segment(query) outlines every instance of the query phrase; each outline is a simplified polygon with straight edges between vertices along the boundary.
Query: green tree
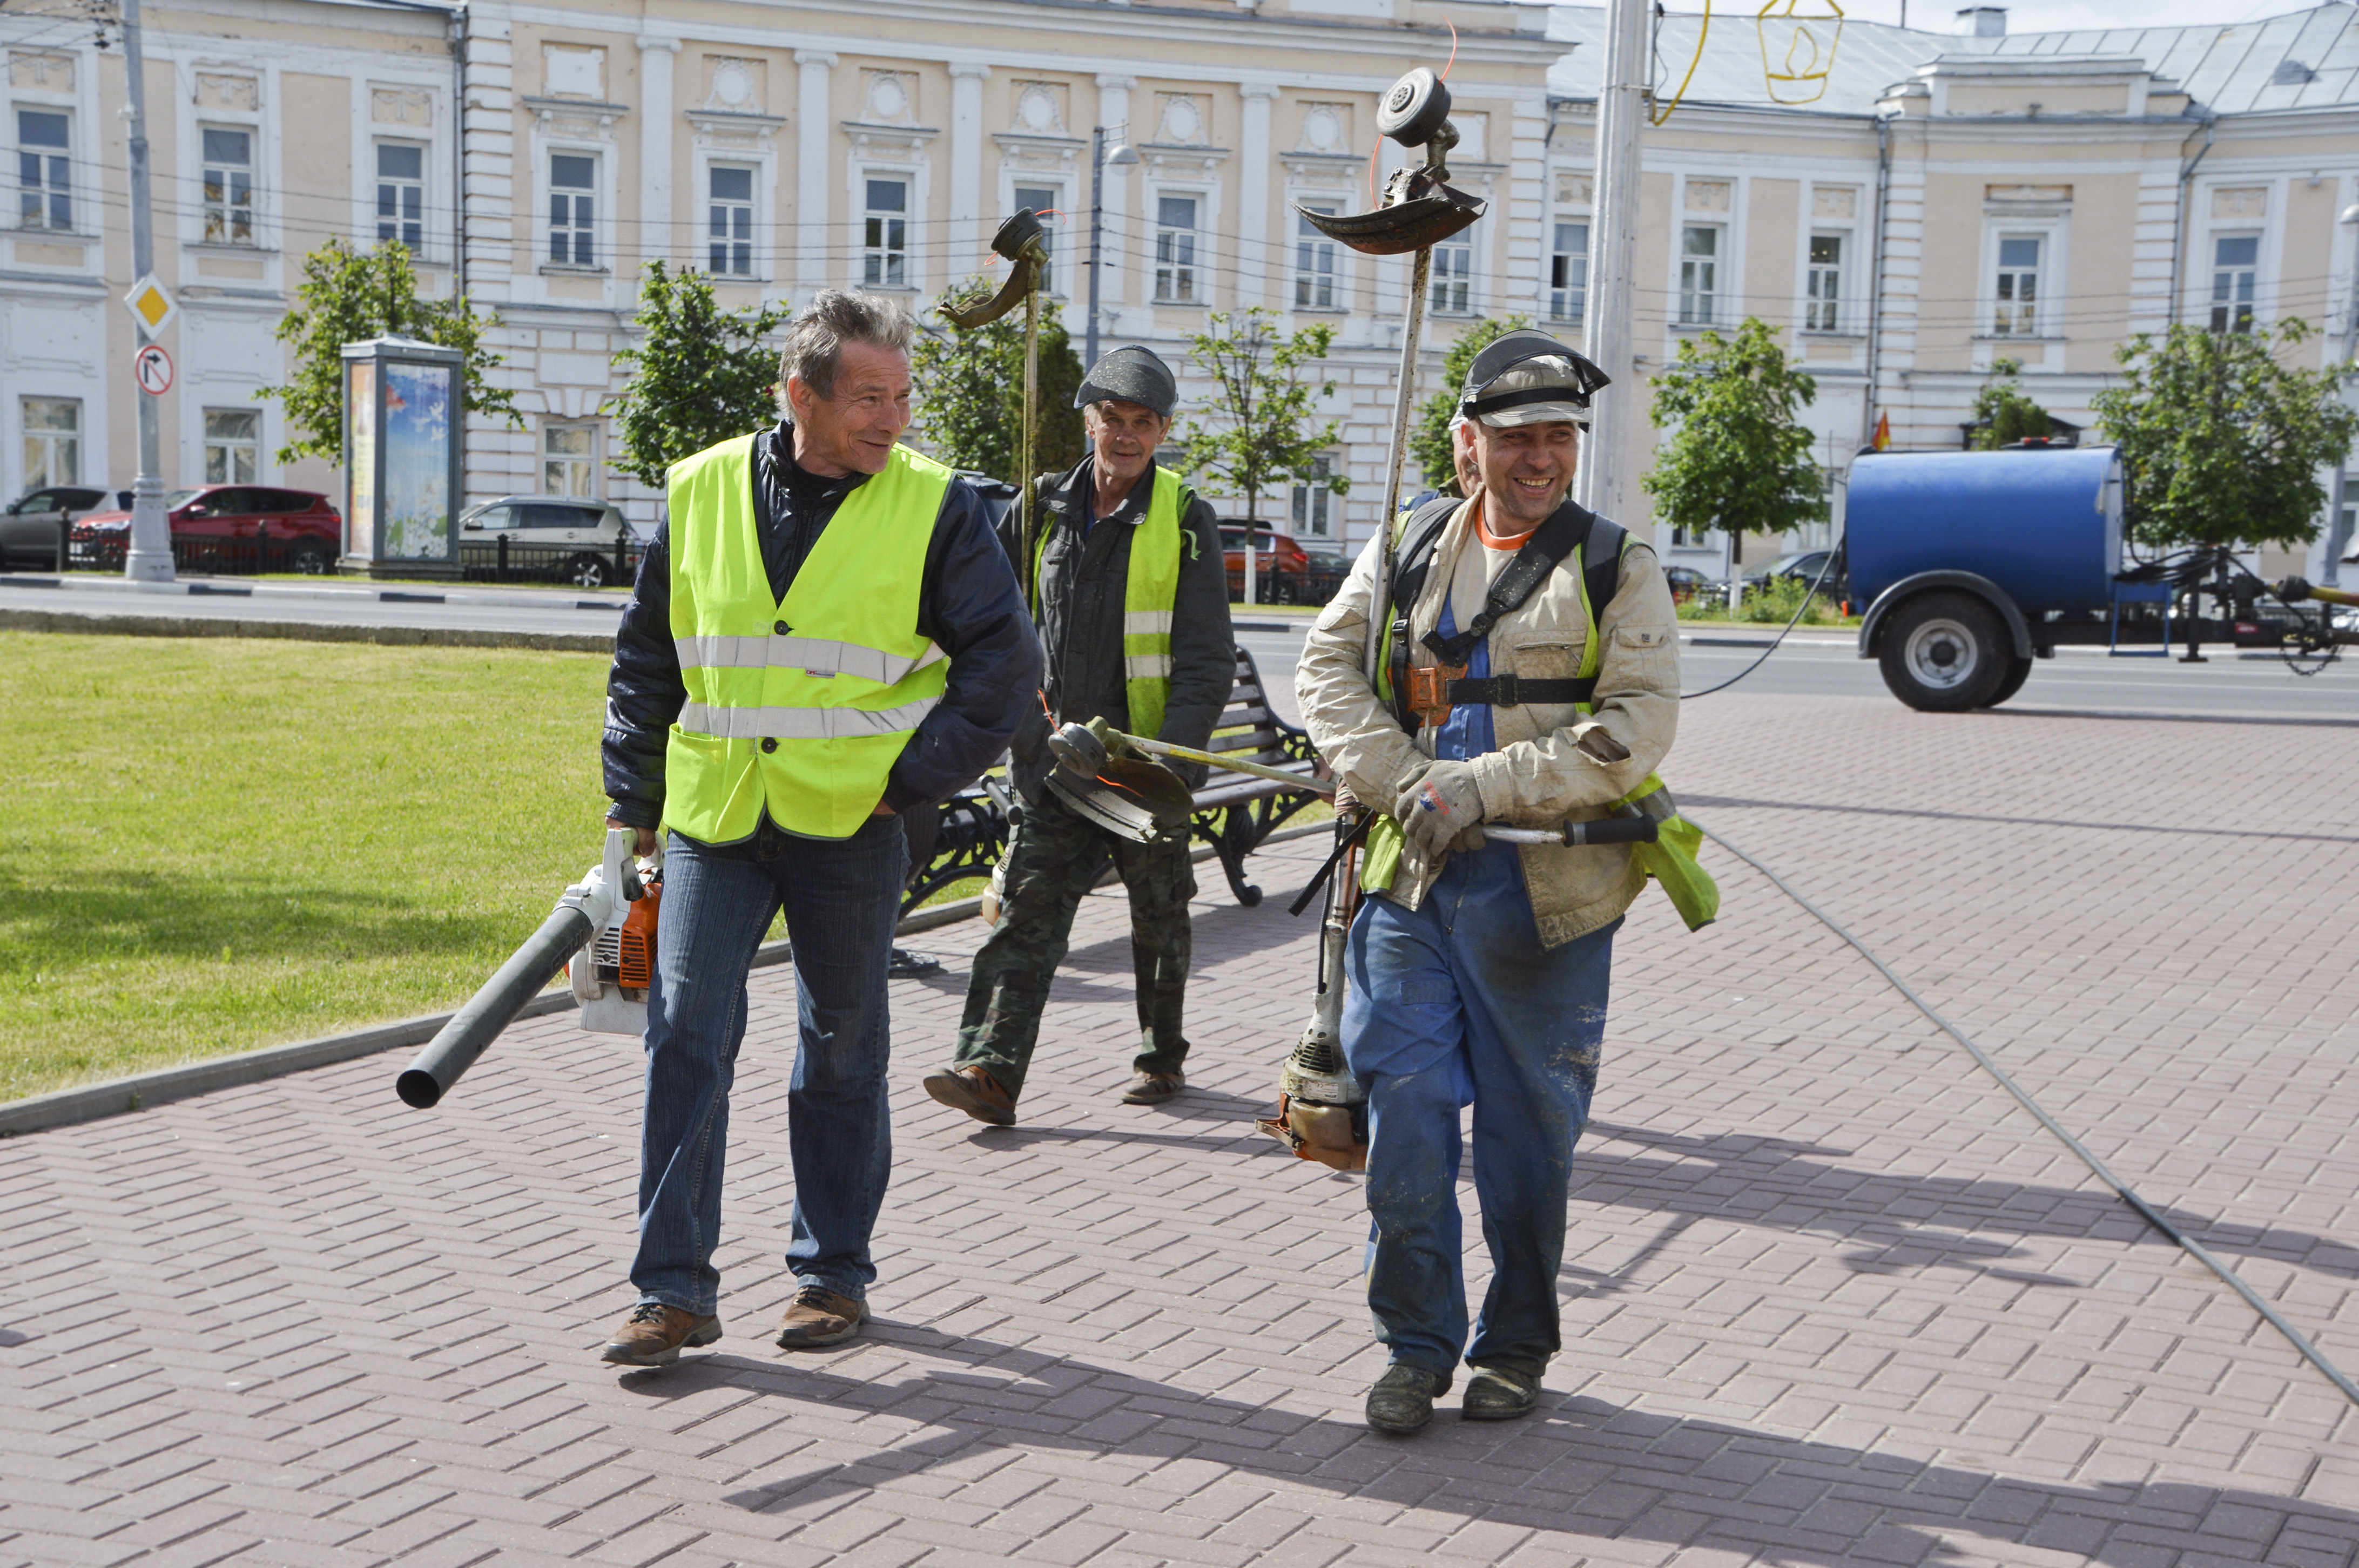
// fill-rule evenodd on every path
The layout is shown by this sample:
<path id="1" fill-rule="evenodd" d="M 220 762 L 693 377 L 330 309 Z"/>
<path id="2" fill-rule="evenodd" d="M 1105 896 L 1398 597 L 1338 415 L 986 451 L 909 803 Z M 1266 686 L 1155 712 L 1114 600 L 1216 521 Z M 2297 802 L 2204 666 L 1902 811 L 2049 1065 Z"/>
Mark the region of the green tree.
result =
<path id="1" fill-rule="evenodd" d="M 1532 327 L 1532 319 L 1519 314 L 1474 321 L 1464 328 L 1445 356 L 1440 388 L 1419 404 L 1412 421 L 1408 447 L 1428 488 L 1455 488 L 1455 473 L 1450 426 L 1457 412 L 1465 379 L 1480 351 L 1506 332 Z"/>
<path id="2" fill-rule="evenodd" d="M 791 309 L 782 303 L 723 311 L 708 276 L 690 268 L 673 274 L 659 258 L 644 265 L 635 344 L 614 356 L 627 376 L 624 388 L 602 406 L 616 417 L 621 447 L 613 465 L 650 488 L 662 490 L 669 465 L 722 441 L 767 426 L 777 416 L 778 354 L 765 341 L 791 318 Z"/>
<path id="3" fill-rule="evenodd" d="M 509 391 L 490 385 L 487 376 L 504 360 L 481 345 L 483 336 L 495 319 L 476 315 L 468 296 L 435 301 L 418 297 L 411 253 L 396 241 L 364 252 L 333 236 L 325 245 L 303 257 L 298 308 L 283 317 L 275 331 L 278 341 L 292 345 L 295 363 L 288 384 L 259 389 L 256 395 L 282 399 L 293 438 L 277 450 L 282 464 L 316 455 L 340 466 L 343 460 L 345 378 L 340 351 L 344 343 L 400 335 L 462 351 L 465 413 L 504 416 L 512 428 L 524 426 Z"/>
<path id="4" fill-rule="evenodd" d="M 2132 537 L 2150 546 L 2295 545 L 2313 538 L 2326 500 L 2314 470 L 2343 460 L 2359 428 L 2359 414 L 2343 405 L 2337 389 L 2345 369 L 2289 370 L 2278 356 L 2304 342 L 2312 331 L 2304 320 L 2289 317 L 2272 329 L 2256 326 L 2251 332 L 2216 333 L 2175 324 L 2161 340 L 2139 333 L 2115 352 L 2125 370 L 2122 384 L 2096 394 L 2091 406 L 2122 453 L 2126 471 L 2125 517 Z"/>
<path id="5" fill-rule="evenodd" d="M 1340 423 L 1332 420 L 1311 430 L 1312 399 L 1333 394 L 1335 382 L 1304 380 L 1305 368 L 1324 362 L 1333 336 L 1332 326 L 1318 322 L 1280 339 L 1276 311 L 1252 306 L 1241 313 L 1210 312 L 1205 331 L 1194 337 L 1189 356 L 1215 384 L 1205 411 L 1221 423 L 1212 428 L 1190 420 L 1180 433 L 1186 470 L 1222 481 L 1231 492 L 1245 495 L 1247 520 L 1258 520 L 1259 497 L 1288 483 L 1322 484 L 1333 494 L 1347 494 L 1351 481 L 1342 474 L 1321 475 L 1318 464 L 1340 438 Z"/>
<path id="6" fill-rule="evenodd" d="M 927 320 L 911 350 L 918 433 L 930 454 L 955 468 L 978 470 L 1015 484 L 1033 476 L 1017 475 L 1024 395 L 1025 318 L 1019 309 L 973 329 Z M 1035 468 L 1041 473 L 1067 470 L 1080 462 L 1086 444 L 1081 414 L 1072 405 L 1085 373 L 1053 299 L 1043 296 L 1038 333 L 1038 425 L 1036 434 Z M 988 287 L 987 280 L 977 276 L 949 291 L 953 297 L 969 297 Z"/>
<path id="7" fill-rule="evenodd" d="M 2046 438 L 2052 429 L 2049 412 L 2024 392 L 2018 379 L 2022 367 L 2021 362 L 2000 356 L 1992 362 L 1989 377 L 1979 391 L 1973 407 L 1973 427 L 1970 436 L 1970 448 L 1978 450 L 1995 450 L 2028 438 Z"/>
<path id="8" fill-rule="evenodd" d="M 1658 514 L 1682 529 L 1778 534 L 1827 515 L 1825 474 L 1810 455 L 1815 436 L 1798 420 L 1798 409 L 1815 401 L 1815 378 L 1791 366 L 1768 324 L 1748 316 L 1730 339 L 1710 330 L 1681 341 L 1674 364 L 1654 378 L 1653 422 L 1669 432 L 1642 485 L 1656 499 Z"/>

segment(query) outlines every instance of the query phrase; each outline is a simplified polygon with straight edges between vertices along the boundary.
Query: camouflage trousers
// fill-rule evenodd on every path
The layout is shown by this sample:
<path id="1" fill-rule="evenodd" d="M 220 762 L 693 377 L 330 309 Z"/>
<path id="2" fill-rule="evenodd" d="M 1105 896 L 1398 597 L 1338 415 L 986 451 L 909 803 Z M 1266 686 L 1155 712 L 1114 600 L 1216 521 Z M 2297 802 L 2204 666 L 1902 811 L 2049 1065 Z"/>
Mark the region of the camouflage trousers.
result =
<path id="1" fill-rule="evenodd" d="M 1109 852 L 1127 889 L 1132 918 L 1132 947 L 1141 1044 L 1134 1068 L 1151 1073 L 1178 1072 L 1189 1049 L 1180 1029 L 1191 945 L 1189 902 L 1197 891 L 1187 841 L 1140 844 L 1095 827 L 1052 798 L 1025 805 L 1008 851 L 1001 914 L 974 961 L 955 1054 L 956 1064 L 984 1066 L 1013 1098 L 1020 1094 L 1055 971 L 1066 955 L 1077 905 Z"/>

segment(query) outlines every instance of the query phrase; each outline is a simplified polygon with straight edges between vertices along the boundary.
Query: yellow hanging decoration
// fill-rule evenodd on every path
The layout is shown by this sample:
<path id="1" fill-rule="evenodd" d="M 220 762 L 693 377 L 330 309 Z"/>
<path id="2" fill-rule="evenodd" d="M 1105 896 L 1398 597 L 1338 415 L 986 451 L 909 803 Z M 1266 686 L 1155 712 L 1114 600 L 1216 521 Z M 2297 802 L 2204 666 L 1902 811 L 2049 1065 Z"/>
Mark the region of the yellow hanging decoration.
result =
<path id="1" fill-rule="evenodd" d="M 1699 36 L 1695 52 L 1679 88 L 1669 103 L 1664 105 L 1658 114 L 1650 105 L 1647 112 L 1648 123 L 1657 127 L 1663 126 L 1680 106 L 1700 65 L 1711 21 L 1711 0 L 1704 0 L 1704 6 L 1700 21 Z M 1659 66 L 1659 53 L 1656 60 Z"/>
<path id="2" fill-rule="evenodd" d="M 1773 103 L 1793 105 L 1810 103 L 1825 96 L 1845 16 L 1838 0 L 1767 0 L 1756 17 L 1768 94 Z M 1784 44 L 1782 51 L 1773 47 L 1773 31 Z M 1824 31 L 1823 23 L 1833 22 L 1832 32 Z"/>

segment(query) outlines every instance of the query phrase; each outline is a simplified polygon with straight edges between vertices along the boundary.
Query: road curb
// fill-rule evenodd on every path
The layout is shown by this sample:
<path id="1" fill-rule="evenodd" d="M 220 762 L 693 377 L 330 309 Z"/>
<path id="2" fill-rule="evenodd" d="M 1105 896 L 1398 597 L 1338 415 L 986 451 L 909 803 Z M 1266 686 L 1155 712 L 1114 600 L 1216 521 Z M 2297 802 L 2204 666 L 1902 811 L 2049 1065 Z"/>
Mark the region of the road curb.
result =
<path id="1" fill-rule="evenodd" d="M 544 633 L 435 627 L 408 627 L 175 615 L 0 609 L 0 629 L 89 635 L 249 638 L 387 644 L 514 648 L 611 654 L 614 644 L 614 633 Z"/>
<path id="2" fill-rule="evenodd" d="M 53 1091 L 0 1105 L 0 1139 L 125 1114 L 225 1088 L 258 1082 L 391 1050 L 424 1045 L 451 1019 L 452 1011 L 443 1011 Z M 897 925 L 896 936 L 912 935 L 973 918 L 981 911 L 979 895 L 918 909 Z M 519 1019 L 544 1016 L 573 1006 L 570 990 L 555 990 L 535 997 L 518 1014 Z M 783 941 L 760 945 L 750 968 L 760 968 L 788 962 L 791 956 L 790 944 Z M 1332 830 L 1325 821 L 1278 829 L 1263 841 L 1265 846 Z M 1210 846 L 1199 846 L 1192 855 L 1199 862 L 1214 855 Z"/>
<path id="3" fill-rule="evenodd" d="M 601 590 L 555 588 L 535 592 L 415 586 L 381 588 L 259 582 L 231 579 L 189 578 L 168 583 L 137 581 L 103 574 L 30 575 L 0 573 L 0 587 L 78 589 L 158 597 L 326 600 L 338 603 L 442 603 L 489 607 L 622 611 L 629 601 L 628 590 L 601 594 Z"/>

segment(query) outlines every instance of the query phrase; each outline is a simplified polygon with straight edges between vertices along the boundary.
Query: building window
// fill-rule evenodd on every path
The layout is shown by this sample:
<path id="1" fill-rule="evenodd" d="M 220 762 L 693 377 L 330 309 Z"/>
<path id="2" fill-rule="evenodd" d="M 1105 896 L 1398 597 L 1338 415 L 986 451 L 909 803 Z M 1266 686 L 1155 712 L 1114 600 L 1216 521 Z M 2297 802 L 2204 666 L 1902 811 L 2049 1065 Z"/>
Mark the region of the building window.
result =
<path id="1" fill-rule="evenodd" d="M 1043 238 L 1044 248 L 1051 259 L 1049 265 L 1042 269 L 1038 287 L 1044 294 L 1055 294 L 1054 277 L 1057 227 L 1059 223 L 1057 208 L 1061 193 L 1054 188 L 1017 186 L 1014 190 L 1015 208 L 1032 211 L 1049 232 Z"/>
<path id="2" fill-rule="evenodd" d="M 20 109 L 16 114 L 20 190 L 19 222 L 26 229 L 71 230 L 71 161 L 68 118 L 65 114 Z"/>
<path id="3" fill-rule="evenodd" d="M 743 167 L 713 166 L 708 170 L 709 189 L 708 219 L 709 272 L 715 276 L 751 276 L 753 269 L 754 169 Z"/>
<path id="4" fill-rule="evenodd" d="M 1589 270 L 1588 250 L 1590 225 L 1587 221 L 1560 222 L 1554 225 L 1554 244 L 1549 265 L 1549 315 L 1556 319 L 1575 320 L 1583 319 Z"/>
<path id="5" fill-rule="evenodd" d="M 79 482 L 80 400 L 27 396 L 21 403 L 23 439 L 23 482 L 27 489 Z"/>
<path id="6" fill-rule="evenodd" d="M 1332 459 L 1325 454 L 1316 458 L 1312 471 L 1313 482 L 1294 484 L 1291 492 L 1292 532 L 1299 537 L 1325 538 L 1332 535 L 1336 497 L 1327 484 L 1332 474 Z"/>
<path id="7" fill-rule="evenodd" d="M 397 241 L 415 254 L 422 249 L 422 230 L 424 148 L 417 145 L 381 143 L 376 146 L 376 236 L 379 242 Z"/>
<path id="8" fill-rule="evenodd" d="M 1679 321 L 1680 325 L 1711 326 L 1716 319 L 1717 271 L 1721 229 L 1713 225 L 1688 225 L 1683 227 L 1680 255 Z"/>
<path id="9" fill-rule="evenodd" d="M 1294 307 L 1303 309 L 1331 310 L 1338 308 L 1336 284 L 1336 244 L 1299 212 Z M 1331 216 L 1338 210 L 1332 203 L 1306 207 L 1306 211 Z"/>
<path id="10" fill-rule="evenodd" d="M 205 483 L 255 483 L 259 477 L 260 415 L 256 410 L 209 409 L 203 410 Z"/>
<path id="11" fill-rule="evenodd" d="M 1471 310 L 1472 243 L 1442 243 L 1433 247 L 1430 308 L 1435 313 L 1464 313 Z"/>
<path id="12" fill-rule="evenodd" d="M 553 265 L 595 266 L 594 212 L 597 162 L 593 155 L 551 154 L 549 168 L 549 259 Z"/>
<path id="13" fill-rule="evenodd" d="M 2210 328 L 2212 332 L 2248 332 L 2252 331 L 2259 238 L 2256 235 L 2219 236 L 2215 240 Z"/>
<path id="14" fill-rule="evenodd" d="M 2036 336 L 2041 241 L 2038 237 L 2014 237 L 2000 239 L 1996 284 L 1996 298 L 1993 333 L 2001 336 Z"/>
<path id="15" fill-rule="evenodd" d="M 205 243 L 241 245 L 255 244 L 252 132 L 208 128 L 201 131 L 202 168 L 201 186 Z"/>
<path id="16" fill-rule="evenodd" d="M 1197 200 L 1192 197 L 1165 195 L 1158 198 L 1155 297 L 1158 302 L 1193 303 L 1197 298 Z"/>
<path id="17" fill-rule="evenodd" d="M 1843 238 L 1838 235 L 1814 234 L 1810 238 L 1805 319 L 1805 330 L 1832 332 L 1840 331 Z"/>
<path id="18" fill-rule="evenodd" d="M 865 180 L 865 211 L 864 281 L 867 286 L 908 287 L 908 180 L 890 178 L 870 178 Z"/>
<path id="19" fill-rule="evenodd" d="M 599 493 L 596 482 L 598 427 L 592 424 L 549 425 L 544 431 L 544 495 L 593 498 Z"/>

